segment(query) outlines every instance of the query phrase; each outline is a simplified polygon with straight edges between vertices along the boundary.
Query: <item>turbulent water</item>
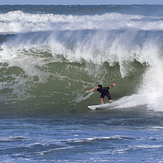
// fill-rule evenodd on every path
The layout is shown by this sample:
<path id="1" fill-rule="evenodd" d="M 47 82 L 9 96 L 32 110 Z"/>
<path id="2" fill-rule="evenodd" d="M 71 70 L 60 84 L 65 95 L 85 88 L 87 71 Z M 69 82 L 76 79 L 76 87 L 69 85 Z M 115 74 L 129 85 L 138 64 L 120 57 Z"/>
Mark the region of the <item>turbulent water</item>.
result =
<path id="1" fill-rule="evenodd" d="M 2 146 L 0 152 L 2 162 L 8 161 L 15 162 L 29 161 L 34 162 L 93 162 L 132 162 L 135 155 L 140 156 L 136 162 L 146 161 L 147 162 L 156 162 L 163 161 L 161 154 L 162 146 L 162 140 L 163 82 L 163 6 L 133 5 L 118 6 L 114 5 L 94 6 L 18 6 L 0 6 L 0 113 L 2 128 L 1 126 L 0 142 Z M 109 86 L 116 82 L 116 87 L 112 88 L 110 92 L 112 99 L 118 101 L 119 105 L 109 110 L 90 112 L 87 106 L 90 105 L 100 104 L 100 94 L 97 92 L 86 93 L 87 89 L 96 88 L 98 84 Z M 106 97 L 105 102 L 109 102 Z"/>

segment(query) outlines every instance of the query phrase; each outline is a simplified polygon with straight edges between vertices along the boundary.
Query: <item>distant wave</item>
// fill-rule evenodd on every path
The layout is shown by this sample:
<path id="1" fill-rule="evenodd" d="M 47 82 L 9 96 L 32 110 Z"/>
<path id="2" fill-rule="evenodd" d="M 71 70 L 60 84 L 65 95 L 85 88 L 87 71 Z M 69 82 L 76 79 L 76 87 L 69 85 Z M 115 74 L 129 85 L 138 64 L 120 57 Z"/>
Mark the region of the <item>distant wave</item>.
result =
<path id="1" fill-rule="evenodd" d="M 133 15 L 114 13 L 108 13 L 100 15 L 69 15 L 41 14 L 35 14 L 25 13 L 21 11 L 10 11 L 12 12 L 5 13 L 1 13 L 0 16 L 0 33 L 22 33 L 27 32 L 46 31 L 67 30 L 118 30 L 125 29 L 146 30 L 162 30 L 163 28 L 163 18 L 161 17 L 156 17 L 137 15 Z"/>

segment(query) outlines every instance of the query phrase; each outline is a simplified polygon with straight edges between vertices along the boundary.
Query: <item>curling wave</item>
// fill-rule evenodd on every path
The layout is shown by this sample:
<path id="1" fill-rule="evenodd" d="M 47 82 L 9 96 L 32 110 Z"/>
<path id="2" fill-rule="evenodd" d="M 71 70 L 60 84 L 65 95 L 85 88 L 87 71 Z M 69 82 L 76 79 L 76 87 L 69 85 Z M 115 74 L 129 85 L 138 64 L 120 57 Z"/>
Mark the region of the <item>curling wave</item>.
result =
<path id="1" fill-rule="evenodd" d="M 66 112 L 75 109 L 80 111 L 87 110 L 87 105 L 100 103 L 99 97 L 99 93 L 85 93 L 87 89 L 94 87 L 99 83 L 108 86 L 114 82 L 118 85 L 110 91 L 113 99 L 122 101 L 122 105 L 118 106 L 119 108 L 136 107 L 140 105 L 145 106 L 150 109 L 162 111 L 163 107 L 162 99 L 163 95 L 162 54 L 162 34 L 162 18 L 158 17 L 142 15 L 131 15 L 119 13 L 108 13 L 96 15 L 65 15 L 24 13 L 23 11 L 12 11 L 5 13 L 1 13 L 0 18 L 0 71 L 1 75 L 0 82 L 0 89 L 1 105 L 6 106 L 18 108 L 26 107 L 43 109 L 46 108 L 55 112 Z"/>

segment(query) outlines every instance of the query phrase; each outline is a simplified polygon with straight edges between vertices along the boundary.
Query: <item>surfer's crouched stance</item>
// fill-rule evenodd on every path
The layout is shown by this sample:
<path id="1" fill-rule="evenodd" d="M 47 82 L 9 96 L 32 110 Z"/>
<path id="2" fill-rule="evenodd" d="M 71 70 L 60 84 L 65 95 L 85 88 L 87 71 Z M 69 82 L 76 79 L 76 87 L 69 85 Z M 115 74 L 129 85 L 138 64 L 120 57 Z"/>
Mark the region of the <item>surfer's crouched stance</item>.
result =
<path id="1" fill-rule="evenodd" d="M 104 104 L 104 100 L 105 94 L 107 96 L 110 102 L 114 102 L 111 98 L 110 94 L 108 89 L 109 89 L 115 86 L 115 83 L 113 83 L 113 85 L 109 87 L 102 87 L 102 85 L 98 85 L 98 88 L 93 89 L 89 90 L 88 90 L 85 92 L 97 91 L 101 93 L 101 103 Z"/>

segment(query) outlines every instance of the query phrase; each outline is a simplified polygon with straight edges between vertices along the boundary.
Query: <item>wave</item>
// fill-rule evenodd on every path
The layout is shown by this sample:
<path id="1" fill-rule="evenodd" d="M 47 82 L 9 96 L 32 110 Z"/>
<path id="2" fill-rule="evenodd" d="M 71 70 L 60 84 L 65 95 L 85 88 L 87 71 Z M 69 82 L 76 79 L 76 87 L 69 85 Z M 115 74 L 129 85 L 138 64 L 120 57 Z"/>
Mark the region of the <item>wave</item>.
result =
<path id="1" fill-rule="evenodd" d="M 117 13 L 106 13 L 101 15 L 95 14 L 97 15 L 63 15 L 57 14 L 59 15 L 53 14 L 37 14 L 25 13 L 22 11 L 11 11 L 7 13 L 1 13 L 0 16 L 0 33 L 14 33 L 35 32 L 39 31 L 72 30 L 117 30 L 126 29 L 147 30 L 162 30 L 163 28 L 163 17 L 144 16 L 142 15 L 133 15 Z"/>
<path id="2" fill-rule="evenodd" d="M 162 52 L 163 46 L 162 41 L 162 18 L 149 16 L 124 14 L 120 13 L 109 13 L 98 15 L 73 15 L 37 14 L 27 13 L 20 11 L 11 11 L 0 15 L 0 71 L 1 75 L 0 80 L 0 97 L 2 108 L 10 107 L 19 108 L 30 108 L 34 111 L 35 109 L 43 114 L 46 112 L 68 112 L 74 108 L 81 112 L 87 110 L 87 105 L 94 105 L 100 103 L 99 94 L 95 92 L 87 93 L 84 91 L 95 87 L 99 84 L 108 86 L 115 82 L 117 86 L 110 90 L 113 100 L 119 100 L 121 104 L 116 108 L 136 108 L 141 106 L 158 111 L 163 111 L 163 105 L 162 100 L 163 92 L 162 58 L 163 56 Z"/>
<path id="3" fill-rule="evenodd" d="M 1 63 L 0 67 L 1 75 L 1 101 L 16 103 L 14 102 L 24 100 L 32 102 L 40 107 L 43 103 L 49 106 L 54 106 L 57 108 L 63 107 L 61 110 L 66 107 L 71 108 L 77 106 L 83 107 L 91 103 L 94 104 L 99 97 L 99 94 L 92 93 L 90 94 L 84 93 L 87 89 L 95 87 L 99 83 L 107 86 L 115 82 L 117 85 L 111 92 L 113 99 L 120 99 L 127 103 L 121 106 L 125 107 L 141 105 L 146 105 L 153 108 L 162 110 L 162 101 L 161 103 L 163 83 L 162 77 L 162 56 L 158 38 L 154 41 L 151 36 L 141 32 L 140 33 L 136 32 L 133 38 L 133 32 L 123 31 L 119 32 L 115 31 L 102 33 L 96 32 L 81 31 L 77 32 L 75 30 L 76 35 L 72 32 L 59 33 L 34 33 L 22 34 L 14 36 L 6 42 L 2 43 L 0 53 Z M 160 33 L 155 32 L 154 35 L 160 37 Z M 122 42 L 127 35 L 128 40 L 126 42 Z M 127 100 L 123 99 L 122 96 L 127 96 Z M 144 36 L 148 36 L 142 41 L 141 37 L 144 38 Z M 62 38 L 58 37 L 62 34 Z"/>

